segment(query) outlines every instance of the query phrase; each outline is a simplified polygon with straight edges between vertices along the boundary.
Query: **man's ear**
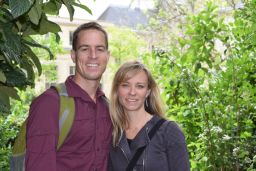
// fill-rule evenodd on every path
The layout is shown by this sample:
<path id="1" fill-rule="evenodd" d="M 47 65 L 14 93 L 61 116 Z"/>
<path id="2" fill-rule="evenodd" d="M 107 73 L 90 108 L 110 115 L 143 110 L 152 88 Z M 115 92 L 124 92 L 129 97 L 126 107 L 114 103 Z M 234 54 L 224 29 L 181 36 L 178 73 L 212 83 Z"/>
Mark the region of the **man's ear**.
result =
<path id="1" fill-rule="evenodd" d="M 107 54 L 108 62 L 111 55 L 110 51 L 107 51 Z"/>
<path id="2" fill-rule="evenodd" d="M 76 63 L 76 54 L 74 50 L 71 50 L 71 58 L 74 63 Z"/>

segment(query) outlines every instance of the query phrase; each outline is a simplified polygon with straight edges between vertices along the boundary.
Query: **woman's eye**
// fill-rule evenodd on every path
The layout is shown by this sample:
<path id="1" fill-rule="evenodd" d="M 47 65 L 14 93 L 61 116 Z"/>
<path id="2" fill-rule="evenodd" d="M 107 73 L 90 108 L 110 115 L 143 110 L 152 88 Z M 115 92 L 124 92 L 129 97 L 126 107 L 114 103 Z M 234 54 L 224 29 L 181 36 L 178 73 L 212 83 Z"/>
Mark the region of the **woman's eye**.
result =
<path id="1" fill-rule="evenodd" d="M 125 84 L 120 84 L 120 86 L 124 87 L 128 87 L 128 84 L 123 83 Z"/>
<path id="2" fill-rule="evenodd" d="M 141 89 L 145 87 L 144 85 L 137 85 L 137 87 Z"/>

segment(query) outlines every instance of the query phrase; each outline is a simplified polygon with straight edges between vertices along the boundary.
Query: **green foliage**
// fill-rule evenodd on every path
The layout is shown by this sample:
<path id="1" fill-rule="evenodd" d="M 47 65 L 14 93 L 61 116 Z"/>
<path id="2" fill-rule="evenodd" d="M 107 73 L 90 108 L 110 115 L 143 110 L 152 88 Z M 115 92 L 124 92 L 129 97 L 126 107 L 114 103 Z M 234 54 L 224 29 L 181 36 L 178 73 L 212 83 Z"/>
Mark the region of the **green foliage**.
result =
<path id="1" fill-rule="evenodd" d="M 114 72 L 115 72 L 116 68 L 120 66 L 124 61 L 135 59 L 139 57 L 145 50 L 146 44 L 144 40 L 143 39 L 143 35 L 140 35 L 133 31 L 127 28 L 119 28 L 115 27 L 111 26 L 113 27 L 108 27 L 107 29 L 111 36 L 109 40 L 110 47 L 111 57 L 115 59 L 111 66 Z"/>
<path id="2" fill-rule="evenodd" d="M 33 39 L 32 35 L 43 35 L 49 33 L 53 33 L 58 36 L 58 33 L 62 29 L 55 23 L 48 20 L 47 15 L 58 15 L 60 9 L 62 5 L 65 5 L 69 12 L 70 20 L 73 20 L 74 10 L 74 6 L 80 7 L 90 13 L 91 13 L 90 9 L 76 0 L 65 0 L 61 1 L 57 0 L 51 0 L 47 1 L 39 0 L 7 0 L 0 1 L 0 73 L 0 91 L 7 88 L 12 90 L 15 94 L 15 96 L 19 96 L 15 90 L 16 88 L 24 90 L 28 86 L 34 86 L 35 78 L 35 67 L 37 70 L 39 75 L 43 72 L 39 58 L 32 50 L 33 47 L 41 48 L 45 50 L 49 53 L 51 59 L 53 58 L 53 54 L 47 46 L 38 43 Z M 8 91 L 0 100 L 0 113 L 10 113 L 10 97 L 14 97 Z M 59 40 L 59 37 L 56 38 Z"/>
<path id="3" fill-rule="evenodd" d="M 57 67 L 55 62 L 47 60 L 49 56 L 45 51 L 40 48 L 32 48 L 33 52 L 39 57 L 40 57 L 42 64 L 42 68 L 44 72 L 42 78 L 43 76 L 46 80 L 44 81 L 47 83 L 55 83 L 57 79 L 57 72 L 56 67 Z M 54 56 L 54 60 L 57 54 L 62 54 L 67 53 L 63 50 L 62 46 L 62 42 L 57 42 L 56 40 L 58 36 L 57 36 L 54 34 L 49 34 L 46 36 L 33 36 L 34 39 L 41 44 L 47 45 L 46 46 L 50 49 Z M 45 85 L 43 85 L 43 90 L 45 87 Z M 41 78 L 40 76 L 39 79 Z"/>
<path id="4" fill-rule="evenodd" d="M 8 87 L 2 90 L 0 98 L 6 97 L 5 93 L 12 94 L 16 99 L 20 98 L 20 101 L 15 100 L 11 100 L 11 114 L 0 117 L 0 135 L 1 139 L 0 146 L 1 147 L 0 154 L 0 170 L 9 170 L 9 157 L 11 153 L 11 146 L 19 130 L 19 128 L 27 116 L 29 110 L 29 106 L 36 93 L 35 93 L 34 89 L 30 88 L 26 88 L 26 91 L 18 91 L 19 96 L 15 97 L 16 93 L 8 92 L 13 90 Z M 54 63 L 45 63 L 48 54 L 43 50 L 39 48 L 32 48 L 33 52 L 45 60 L 42 65 L 44 72 L 43 76 L 46 78 L 46 82 L 53 83 L 57 81 L 56 64 Z M 42 36 L 34 36 L 34 39 L 43 44 L 47 45 L 54 55 L 62 53 L 61 44 L 58 44 L 55 40 L 55 35 L 51 33 L 48 37 Z M 17 73 L 16 75 L 17 79 L 22 79 Z M 45 87 L 42 88 L 45 89 Z"/>
<path id="5" fill-rule="evenodd" d="M 58 40 L 58 35 L 50 33 L 46 35 L 34 35 L 33 38 L 35 40 L 41 44 L 42 44 L 49 48 L 51 51 L 53 55 L 52 58 L 55 59 L 57 54 L 63 54 L 67 52 L 63 49 L 62 42 Z M 32 49 L 35 54 L 39 57 L 41 61 L 47 61 L 50 57 L 48 52 L 41 48 L 35 47 L 32 48 Z"/>
<path id="6" fill-rule="evenodd" d="M 0 117 L 0 170 L 9 170 L 9 157 L 11 153 L 11 147 L 17 134 L 19 130 L 19 128 L 27 116 L 28 114 L 29 106 L 31 102 L 35 95 L 35 93 L 33 89 L 29 88 L 28 87 L 26 91 L 20 91 L 18 92 L 20 99 L 19 101 L 15 100 L 11 100 L 11 104 L 12 112 L 10 115 L 7 115 Z"/>
<path id="7" fill-rule="evenodd" d="M 13 98 L 20 99 L 19 101 L 15 100 L 11 100 L 11 104 L 10 107 L 12 111 L 10 115 L 5 115 L 0 118 L 0 135 L 1 139 L 0 146 L 1 147 L 0 154 L 0 170 L 9 170 L 9 157 L 11 153 L 11 146 L 19 130 L 19 128 L 27 116 L 29 110 L 29 106 L 31 102 L 35 95 L 34 89 L 30 88 L 26 88 L 26 91 L 19 91 L 11 93 L 12 89 L 8 87 L 2 87 L 1 92 L 0 98 L 7 98 L 4 100 L 8 100 L 7 93 L 13 96 Z M 43 50 L 39 48 L 32 48 L 33 52 L 39 56 L 42 60 L 45 59 L 42 64 L 42 68 L 44 71 L 43 75 L 48 83 L 53 83 L 57 81 L 56 64 L 54 63 L 45 63 L 48 54 Z M 55 41 L 56 36 L 54 34 L 50 34 L 48 37 L 42 36 L 33 36 L 34 39 L 41 44 L 47 45 L 54 55 L 62 53 L 61 45 Z M 18 79 L 25 79 L 17 73 L 14 76 Z M 15 96 L 17 92 L 19 96 Z"/>
<path id="8" fill-rule="evenodd" d="M 234 22 L 229 23 L 225 23 L 223 19 L 219 17 L 217 8 L 213 4 L 209 3 L 206 9 L 193 16 L 189 17 L 188 22 L 185 26 L 185 34 L 177 39 L 179 43 L 174 46 L 169 47 L 167 52 L 160 49 L 154 49 L 150 61 L 149 54 L 145 55 L 145 61 L 151 63 L 153 73 L 157 78 L 163 90 L 162 94 L 167 104 L 168 108 L 167 115 L 172 119 L 177 121 L 181 126 L 185 133 L 189 150 L 191 166 L 192 170 L 255 170 L 256 148 L 256 137 L 255 133 L 256 129 L 256 89 L 255 85 L 256 81 L 256 70 L 255 45 L 256 39 L 255 20 L 256 16 L 255 9 L 256 5 L 255 1 L 248 1 L 243 8 L 236 11 L 234 17 Z"/>
<path id="9" fill-rule="evenodd" d="M 45 72 L 44 74 L 46 79 L 46 83 L 56 83 L 57 79 L 57 71 L 56 66 L 57 68 L 56 64 L 43 64 L 43 69 L 44 67 Z"/>

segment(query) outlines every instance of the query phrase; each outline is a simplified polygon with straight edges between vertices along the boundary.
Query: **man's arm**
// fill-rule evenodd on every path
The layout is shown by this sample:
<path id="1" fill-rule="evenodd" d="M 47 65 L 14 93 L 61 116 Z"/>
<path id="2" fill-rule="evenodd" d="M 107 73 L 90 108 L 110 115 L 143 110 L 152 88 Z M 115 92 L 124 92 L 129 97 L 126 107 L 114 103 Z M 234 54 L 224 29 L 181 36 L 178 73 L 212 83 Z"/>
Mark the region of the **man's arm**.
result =
<path id="1" fill-rule="evenodd" d="M 59 132 L 58 127 L 59 100 L 57 92 L 53 89 L 49 89 L 33 101 L 30 108 L 27 126 L 27 132 L 26 139 L 27 141 L 25 163 L 26 171 L 46 171 L 44 170 L 51 171 L 56 171 L 56 146 Z"/>

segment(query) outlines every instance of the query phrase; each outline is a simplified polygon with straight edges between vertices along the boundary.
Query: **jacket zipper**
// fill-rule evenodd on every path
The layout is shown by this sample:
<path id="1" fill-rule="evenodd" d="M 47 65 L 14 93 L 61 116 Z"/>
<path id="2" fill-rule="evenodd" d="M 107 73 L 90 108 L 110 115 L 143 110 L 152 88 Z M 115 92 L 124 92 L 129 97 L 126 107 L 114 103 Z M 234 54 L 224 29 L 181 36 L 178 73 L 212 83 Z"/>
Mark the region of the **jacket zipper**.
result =
<path id="1" fill-rule="evenodd" d="M 144 152 L 143 161 L 143 171 L 145 171 L 145 161 L 147 157 L 147 147 Z M 147 136 L 148 134 L 149 130 L 148 132 L 149 128 L 147 126 L 146 129 Z"/>
<path id="2" fill-rule="evenodd" d="M 129 160 L 124 150 L 123 151 L 123 147 L 122 149 L 119 145 L 118 147 L 120 148 L 126 159 L 128 164 L 129 164 Z M 145 157 L 143 156 L 142 155 L 143 159 L 143 171 L 145 171 L 145 164 L 146 152 L 146 148 L 144 152 L 145 153 Z M 148 133 L 149 128 L 147 126 L 146 131 L 147 135 Z"/>
<path id="3" fill-rule="evenodd" d="M 128 164 L 129 162 L 129 160 L 126 154 L 123 149 L 119 146 L 118 147 L 120 148 L 124 155 L 127 160 Z"/>
<path id="4" fill-rule="evenodd" d="M 143 171 L 145 171 L 145 159 L 143 157 Z"/>

